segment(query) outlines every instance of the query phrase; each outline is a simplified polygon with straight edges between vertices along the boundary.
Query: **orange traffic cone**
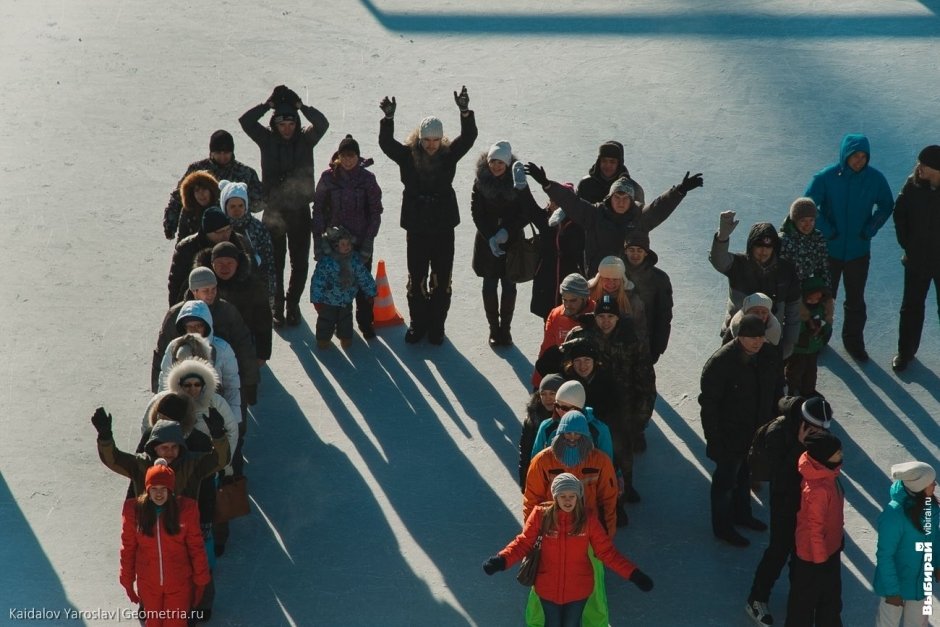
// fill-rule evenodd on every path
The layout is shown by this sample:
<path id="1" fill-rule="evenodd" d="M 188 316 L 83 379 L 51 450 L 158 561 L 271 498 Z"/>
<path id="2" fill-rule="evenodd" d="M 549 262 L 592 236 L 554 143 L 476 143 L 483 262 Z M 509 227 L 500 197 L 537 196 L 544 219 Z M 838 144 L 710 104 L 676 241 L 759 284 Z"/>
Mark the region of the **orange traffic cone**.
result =
<path id="1" fill-rule="evenodd" d="M 379 260 L 375 279 L 377 290 L 377 294 L 374 301 L 373 314 L 374 319 L 373 324 L 374 327 L 386 327 L 404 324 L 404 319 L 398 311 L 394 303 L 386 271 L 385 260 Z"/>

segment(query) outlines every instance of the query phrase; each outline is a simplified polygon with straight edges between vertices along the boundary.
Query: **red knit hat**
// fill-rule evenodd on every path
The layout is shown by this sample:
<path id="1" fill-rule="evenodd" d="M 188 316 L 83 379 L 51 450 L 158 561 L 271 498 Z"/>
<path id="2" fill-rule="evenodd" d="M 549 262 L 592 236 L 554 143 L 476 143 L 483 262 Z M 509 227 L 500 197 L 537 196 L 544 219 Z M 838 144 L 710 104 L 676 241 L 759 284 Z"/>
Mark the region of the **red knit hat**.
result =
<path id="1" fill-rule="evenodd" d="M 158 458 L 151 467 L 147 470 L 145 478 L 145 488 L 148 490 L 153 487 L 165 487 L 172 493 L 175 488 L 175 474 L 164 458 Z"/>

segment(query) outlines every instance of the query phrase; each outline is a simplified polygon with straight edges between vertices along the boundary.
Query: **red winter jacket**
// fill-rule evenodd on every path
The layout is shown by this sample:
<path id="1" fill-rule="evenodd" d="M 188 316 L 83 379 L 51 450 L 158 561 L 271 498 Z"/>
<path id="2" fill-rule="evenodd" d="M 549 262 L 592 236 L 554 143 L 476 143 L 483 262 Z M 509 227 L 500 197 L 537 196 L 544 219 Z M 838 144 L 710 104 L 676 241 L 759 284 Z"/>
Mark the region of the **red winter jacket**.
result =
<path id="1" fill-rule="evenodd" d="M 588 544 L 592 547 L 596 556 L 609 568 L 625 579 L 629 579 L 636 567 L 633 563 L 619 553 L 595 516 L 589 516 L 586 525 L 580 534 L 571 536 L 572 515 L 558 509 L 558 525 L 554 531 L 543 535 L 538 572 L 534 587 L 536 594 L 541 598 L 556 604 L 563 604 L 587 598 L 594 589 L 593 567 L 588 556 Z M 534 509 L 527 519 L 522 532 L 498 554 L 506 559 L 507 568 L 524 558 L 534 545 L 542 524 L 543 518 L 550 505 L 542 505 Z"/>
<path id="2" fill-rule="evenodd" d="M 802 560 L 820 564 L 824 562 L 841 549 L 843 541 L 844 501 L 844 493 L 838 481 L 839 469 L 832 470 L 812 458 L 805 451 L 798 460 L 798 468 L 803 478 L 802 485 L 801 504 L 798 512 L 795 542 L 797 556 Z"/>
<path id="3" fill-rule="evenodd" d="M 120 582 L 126 588 L 136 580 L 138 591 L 156 588 L 169 592 L 208 584 L 210 580 L 209 568 L 199 521 L 198 506 L 194 500 L 186 497 L 177 497 L 180 514 L 180 532 L 174 535 L 168 534 L 159 516 L 153 528 L 153 536 L 148 536 L 138 529 L 136 499 L 126 499 L 123 509 L 123 519 L 120 556 Z"/>

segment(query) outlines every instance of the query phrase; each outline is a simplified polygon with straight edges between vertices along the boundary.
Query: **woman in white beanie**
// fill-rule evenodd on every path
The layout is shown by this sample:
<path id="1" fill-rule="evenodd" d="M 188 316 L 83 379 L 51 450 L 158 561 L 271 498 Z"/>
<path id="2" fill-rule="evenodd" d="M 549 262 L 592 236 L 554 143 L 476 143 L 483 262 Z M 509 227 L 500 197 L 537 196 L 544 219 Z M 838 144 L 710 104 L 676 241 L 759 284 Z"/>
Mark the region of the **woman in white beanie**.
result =
<path id="1" fill-rule="evenodd" d="M 534 589 L 541 601 L 545 618 L 544 627 L 565 627 L 581 625 L 582 612 L 588 597 L 593 589 L 594 576 L 588 548 L 609 568 L 645 592 L 653 589 L 653 581 L 618 551 L 596 517 L 588 513 L 585 507 L 581 481 L 572 473 L 560 473 L 551 483 L 552 501 L 534 508 L 526 521 L 522 532 L 501 551 L 484 562 L 483 569 L 489 576 L 522 560 L 541 538 L 541 552 Z"/>
<path id="2" fill-rule="evenodd" d="M 477 230 L 473 248 L 472 267 L 476 275 L 483 279 L 482 296 L 485 313 L 489 327 L 489 346 L 509 346 L 513 343 L 510 331 L 516 300 L 516 284 L 506 276 L 507 266 L 507 251 L 524 237 L 523 227 L 531 221 L 540 210 L 528 187 L 522 164 L 516 160 L 509 142 L 504 140 L 496 143 L 478 158 L 471 196 L 471 215 Z M 501 283 L 502 289 L 501 299 L 496 290 Z"/>
<path id="3" fill-rule="evenodd" d="M 932 573 L 925 572 L 925 563 L 930 562 L 924 543 L 932 542 L 934 527 L 939 515 L 934 493 L 936 474 L 934 468 L 923 462 L 913 461 L 891 466 L 891 476 L 894 481 L 890 489 L 891 500 L 877 521 L 878 537 L 876 556 L 876 567 L 873 584 L 874 592 L 882 599 L 877 613 L 876 627 L 928 627 L 930 616 L 923 613 L 925 603 L 930 603 L 931 590 L 924 588 L 932 583 Z"/>

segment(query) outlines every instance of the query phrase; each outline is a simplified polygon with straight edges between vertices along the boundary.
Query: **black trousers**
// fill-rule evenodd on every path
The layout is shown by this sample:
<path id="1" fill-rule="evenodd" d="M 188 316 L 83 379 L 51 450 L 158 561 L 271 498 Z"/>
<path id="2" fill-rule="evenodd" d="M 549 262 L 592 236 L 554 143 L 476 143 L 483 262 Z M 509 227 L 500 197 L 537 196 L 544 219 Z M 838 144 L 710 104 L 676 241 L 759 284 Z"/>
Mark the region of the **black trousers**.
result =
<path id="1" fill-rule="evenodd" d="M 802 560 L 795 553 L 790 560 L 790 591 L 788 600 L 785 627 L 842 627 L 841 614 L 842 605 L 841 594 L 841 551 L 838 551 L 824 563 L 818 564 Z"/>
<path id="2" fill-rule="evenodd" d="M 772 589 L 794 548 L 797 512 L 799 508 L 799 494 L 786 496 L 774 492 L 771 484 L 770 504 L 769 543 L 756 569 L 749 598 L 764 603 L 768 602 Z"/>
<path id="3" fill-rule="evenodd" d="M 263 223 L 270 232 L 274 251 L 276 289 L 274 298 L 276 311 L 282 308 L 285 302 L 289 305 L 298 305 L 306 288 L 309 268 L 309 260 L 312 237 L 311 232 L 311 213 L 306 207 L 280 211 L 268 207 L 263 214 Z M 291 273 L 285 297 L 284 271 L 288 251 L 290 256 Z"/>
<path id="4" fill-rule="evenodd" d="M 407 297 L 412 328 L 418 331 L 442 335 L 451 300 L 451 284 L 454 256 L 454 229 L 424 233 L 408 232 L 406 237 L 408 274 Z"/>
<path id="5" fill-rule="evenodd" d="M 712 476 L 711 495 L 711 513 L 713 532 L 718 534 L 733 530 L 733 525 L 736 520 L 749 519 L 752 515 L 750 499 L 750 471 L 745 457 L 724 459 L 717 462 L 715 470 Z"/>
<path id="6" fill-rule="evenodd" d="M 373 324 L 374 319 L 373 315 L 374 299 L 365 295 L 361 290 L 356 296 L 355 305 L 355 316 L 356 322 L 360 328 L 371 328 Z M 363 263 L 371 274 L 372 268 L 372 258 Z"/>
<path id="7" fill-rule="evenodd" d="M 787 360 L 785 364 L 785 376 L 789 395 L 807 396 L 816 391 L 816 387 L 818 372 L 818 353 L 793 353 Z"/>
<path id="8" fill-rule="evenodd" d="M 900 309 L 898 353 L 908 359 L 913 358 L 919 348 L 925 316 L 925 302 L 931 283 L 936 287 L 938 305 L 938 314 L 940 314 L 940 267 L 931 269 L 923 268 L 912 268 L 906 263 L 904 271 L 904 282 L 902 304 Z"/>
<path id="9" fill-rule="evenodd" d="M 864 296 L 864 292 L 869 270 L 870 254 L 848 261 L 843 261 L 832 257 L 828 258 L 831 277 L 833 299 L 837 296 L 838 289 L 841 279 L 845 287 L 844 304 L 844 318 L 842 328 L 842 335 L 843 343 L 847 349 L 856 350 L 865 348 L 864 329 L 867 319 L 867 311 Z"/>

